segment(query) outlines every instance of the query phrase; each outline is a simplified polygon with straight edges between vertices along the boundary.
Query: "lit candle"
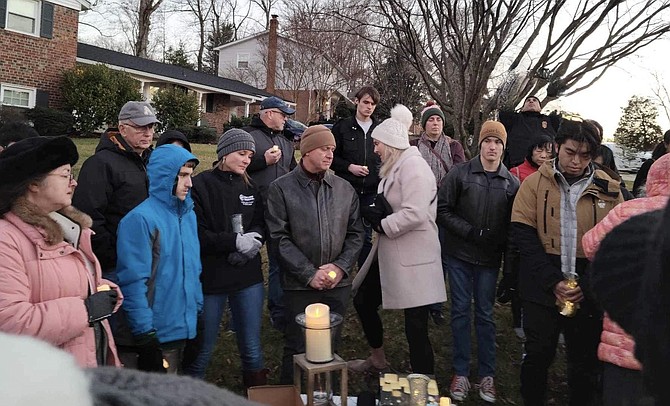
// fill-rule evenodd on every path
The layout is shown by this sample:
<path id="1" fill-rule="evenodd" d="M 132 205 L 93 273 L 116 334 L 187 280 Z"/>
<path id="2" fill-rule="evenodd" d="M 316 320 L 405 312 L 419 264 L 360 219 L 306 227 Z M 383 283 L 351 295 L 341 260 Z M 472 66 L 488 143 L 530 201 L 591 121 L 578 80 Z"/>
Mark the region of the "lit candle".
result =
<path id="1" fill-rule="evenodd" d="M 321 303 L 315 303 L 307 306 L 305 310 L 306 344 L 306 359 L 311 362 L 328 362 L 333 359 L 331 345 L 330 320 L 329 307 Z"/>

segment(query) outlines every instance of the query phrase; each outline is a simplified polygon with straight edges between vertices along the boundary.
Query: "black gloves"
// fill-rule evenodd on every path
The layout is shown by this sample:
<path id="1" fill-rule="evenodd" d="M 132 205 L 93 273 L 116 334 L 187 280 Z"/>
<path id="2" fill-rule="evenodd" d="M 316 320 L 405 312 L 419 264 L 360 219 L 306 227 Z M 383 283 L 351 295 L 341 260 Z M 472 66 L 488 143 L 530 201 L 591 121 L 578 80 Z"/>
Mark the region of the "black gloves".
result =
<path id="1" fill-rule="evenodd" d="M 107 318 L 112 315 L 115 306 L 117 302 L 118 294 L 116 290 L 112 289 L 111 290 L 98 292 L 91 295 L 87 298 L 84 301 L 88 314 L 88 320 L 90 324 Z"/>
<path id="2" fill-rule="evenodd" d="M 166 371 L 163 365 L 163 356 L 157 336 L 155 331 L 152 331 L 133 337 L 137 348 L 138 356 L 138 369 L 140 370 L 152 372 L 161 372 L 165 373 Z"/>
<path id="3" fill-rule="evenodd" d="M 478 245 L 482 246 L 495 245 L 497 244 L 495 237 L 490 229 L 479 229 L 473 228 L 469 233 L 467 239 Z"/>
<path id="4" fill-rule="evenodd" d="M 499 303 L 504 304 L 509 302 L 518 295 L 515 284 L 511 283 L 512 278 L 504 274 L 498 285 L 496 296 Z"/>
<path id="5" fill-rule="evenodd" d="M 386 217 L 386 214 L 384 208 L 376 205 L 372 205 L 368 206 L 362 206 L 360 209 L 361 215 L 366 222 L 370 224 L 373 229 L 377 232 L 381 234 L 385 234 L 381 224 L 382 219 Z"/>
<path id="6" fill-rule="evenodd" d="M 247 263 L 250 260 L 245 255 L 239 252 L 234 252 L 230 254 L 229 254 L 227 258 L 227 260 L 231 265 L 236 266 L 241 266 Z"/>

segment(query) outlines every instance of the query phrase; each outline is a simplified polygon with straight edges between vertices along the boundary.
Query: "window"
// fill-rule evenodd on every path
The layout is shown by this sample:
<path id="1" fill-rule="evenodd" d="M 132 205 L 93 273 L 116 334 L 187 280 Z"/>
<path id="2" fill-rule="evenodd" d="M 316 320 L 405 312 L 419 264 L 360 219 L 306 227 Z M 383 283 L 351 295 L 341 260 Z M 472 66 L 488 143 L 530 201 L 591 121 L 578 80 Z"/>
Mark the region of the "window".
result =
<path id="1" fill-rule="evenodd" d="M 237 56 L 237 68 L 240 69 L 248 69 L 249 67 L 249 53 L 238 53 Z"/>
<path id="2" fill-rule="evenodd" d="M 41 6 L 39 1 L 31 0 L 8 0 L 7 3 L 6 28 L 12 30 L 24 33 L 36 35 L 40 34 L 39 26 Z"/>
<path id="3" fill-rule="evenodd" d="M 2 105 L 30 108 L 35 107 L 35 100 L 36 90 L 31 88 L 3 84 L 0 87 L 0 95 L 2 99 Z"/>

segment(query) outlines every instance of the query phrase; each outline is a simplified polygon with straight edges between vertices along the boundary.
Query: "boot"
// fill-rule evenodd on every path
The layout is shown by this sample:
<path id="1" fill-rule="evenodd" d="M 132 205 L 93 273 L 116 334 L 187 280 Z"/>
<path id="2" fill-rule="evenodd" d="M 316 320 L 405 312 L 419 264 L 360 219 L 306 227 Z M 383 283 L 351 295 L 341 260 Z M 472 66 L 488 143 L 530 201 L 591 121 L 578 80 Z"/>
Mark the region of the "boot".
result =
<path id="1" fill-rule="evenodd" d="M 347 362 L 347 367 L 351 372 L 377 374 L 388 369 L 388 363 L 386 360 L 383 347 L 379 348 L 371 348 L 371 355 L 367 359 L 363 360 L 360 359 Z"/>
<path id="2" fill-rule="evenodd" d="M 266 368 L 258 371 L 243 371 L 243 383 L 245 388 L 250 388 L 248 387 L 267 385 L 267 376 L 270 370 Z"/>

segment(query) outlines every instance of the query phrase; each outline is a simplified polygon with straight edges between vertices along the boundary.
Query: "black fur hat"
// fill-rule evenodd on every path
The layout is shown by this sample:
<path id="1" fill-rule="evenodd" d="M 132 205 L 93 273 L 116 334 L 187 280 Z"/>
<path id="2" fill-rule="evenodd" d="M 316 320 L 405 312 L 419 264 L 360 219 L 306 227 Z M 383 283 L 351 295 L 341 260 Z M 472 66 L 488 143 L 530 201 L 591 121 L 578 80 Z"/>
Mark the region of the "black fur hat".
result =
<path id="1" fill-rule="evenodd" d="M 66 137 L 35 137 L 22 140 L 11 145 L 0 153 L 0 187 L 12 185 L 37 175 L 45 174 L 58 167 L 67 164 L 75 165 L 79 158 L 76 146 L 73 141 Z"/>

